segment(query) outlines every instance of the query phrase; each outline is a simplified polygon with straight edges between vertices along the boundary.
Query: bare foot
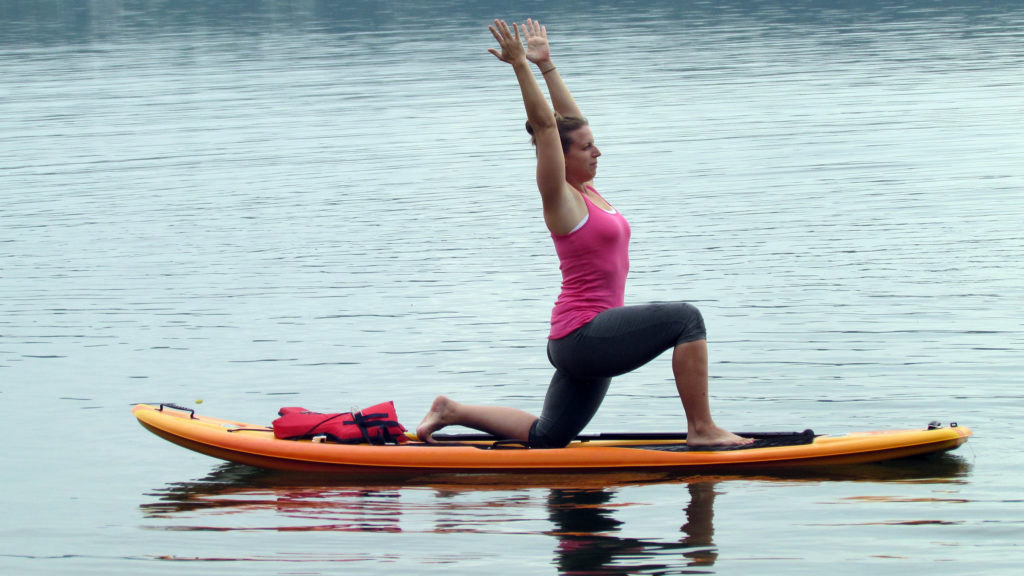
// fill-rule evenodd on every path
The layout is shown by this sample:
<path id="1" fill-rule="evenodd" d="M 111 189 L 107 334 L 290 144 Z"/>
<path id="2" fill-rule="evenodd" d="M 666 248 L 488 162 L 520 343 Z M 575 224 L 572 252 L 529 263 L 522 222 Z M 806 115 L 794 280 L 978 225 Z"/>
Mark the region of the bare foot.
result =
<path id="1" fill-rule="evenodd" d="M 753 443 L 755 439 L 742 437 L 716 426 L 705 431 L 699 432 L 690 431 L 687 436 L 687 445 L 695 447 L 726 446 L 740 446 Z"/>
<path id="2" fill-rule="evenodd" d="M 444 396 L 438 396 L 433 402 L 430 409 L 416 429 L 416 435 L 420 441 L 428 443 L 435 443 L 431 435 L 436 431 L 439 430 L 449 424 L 450 417 L 454 402 Z"/>

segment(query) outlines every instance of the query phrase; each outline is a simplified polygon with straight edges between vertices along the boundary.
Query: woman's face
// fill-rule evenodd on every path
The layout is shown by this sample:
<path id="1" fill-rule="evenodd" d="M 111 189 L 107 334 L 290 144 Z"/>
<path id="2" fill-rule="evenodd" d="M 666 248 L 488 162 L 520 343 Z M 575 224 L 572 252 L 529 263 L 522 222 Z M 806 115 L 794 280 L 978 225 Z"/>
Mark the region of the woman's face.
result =
<path id="1" fill-rule="evenodd" d="M 573 143 L 565 153 L 566 177 L 568 181 L 579 183 L 589 182 L 595 178 L 597 167 L 597 158 L 602 154 L 595 145 L 590 126 L 583 126 L 570 133 Z"/>

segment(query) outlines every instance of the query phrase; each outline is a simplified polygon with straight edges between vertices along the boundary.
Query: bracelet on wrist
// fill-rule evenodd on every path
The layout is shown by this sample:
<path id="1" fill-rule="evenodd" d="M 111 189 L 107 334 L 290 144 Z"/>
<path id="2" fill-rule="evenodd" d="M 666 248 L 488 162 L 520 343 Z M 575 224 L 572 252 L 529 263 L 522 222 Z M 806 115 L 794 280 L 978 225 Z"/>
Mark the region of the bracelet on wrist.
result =
<path id="1" fill-rule="evenodd" d="M 547 74 L 552 71 L 556 70 L 557 68 L 556 66 L 552 66 L 551 68 L 542 71 L 542 76 Z"/>

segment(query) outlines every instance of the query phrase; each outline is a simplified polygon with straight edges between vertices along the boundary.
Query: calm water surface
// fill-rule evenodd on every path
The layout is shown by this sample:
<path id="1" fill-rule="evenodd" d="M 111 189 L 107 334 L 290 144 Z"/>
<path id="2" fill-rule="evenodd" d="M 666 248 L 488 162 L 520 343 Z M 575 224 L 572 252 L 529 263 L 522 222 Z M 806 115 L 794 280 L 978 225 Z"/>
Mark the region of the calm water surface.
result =
<path id="1" fill-rule="evenodd" d="M 805 3 L 589 3 L 554 12 L 544 3 L 525 3 L 521 14 L 494 3 L 153 2 L 4 2 L 0 25 L 0 401 L 5 409 L 0 532 L 0 571 L 14 574 L 167 573 L 323 574 L 384 569 L 415 573 L 476 574 L 502 566 L 502 573 L 677 574 L 685 573 L 902 574 L 934 570 L 1014 575 L 1024 557 L 1021 432 L 1024 415 L 1024 137 L 1024 10 L 1015 2 Z M 700 305 L 711 330 L 713 407 L 721 424 L 737 430 L 813 429 L 825 433 L 922 426 L 934 419 L 970 425 L 977 434 L 966 447 L 941 459 L 791 477 L 442 478 L 395 484 L 270 474 L 194 455 L 144 432 L 128 413 L 131 402 L 179 401 L 212 415 L 266 423 L 286 404 L 331 411 L 393 399 L 406 425 L 415 424 L 436 393 L 536 410 L 551 373 L 542 348 L 559 275 L 532 183 L 533 155 L 522 127 L 522 107 L 511 71 L 486 53 L 490 17 L 545 20 L 560 67 L 590 120 L 604 155 L 597 185 L 634 225 L 629 302 L 684 299 Z M 683 425 L 666 358 L 618 380 L 589 431 L 672 430 Z"/>

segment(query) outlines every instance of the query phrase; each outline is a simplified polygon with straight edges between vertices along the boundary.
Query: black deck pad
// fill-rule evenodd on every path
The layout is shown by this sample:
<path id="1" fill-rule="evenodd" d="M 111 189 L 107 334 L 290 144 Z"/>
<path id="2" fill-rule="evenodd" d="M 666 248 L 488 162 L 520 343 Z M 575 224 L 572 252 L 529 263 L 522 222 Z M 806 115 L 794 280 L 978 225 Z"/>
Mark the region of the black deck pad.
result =
<path id="1" fill-rule="evenodd" d="M 808 429 L 802 432 L 743 433 L 739 435 L 749 438 L 754 438 L 754 442 L 749 444 L 736 446 L 723 446 L 689 447 L 685 442 L 668 444 L 634 445 L 627 448 L 676 452 L 697 451 L 726 451 L 745 450 L 762 448 L 803 445 L 812 444 L 816 436 L 812 430 Z"/>
<path id="2" fill-rule="evenodd" d="M 813 443 L 816 435 L 812 430 L 808 429 L 801 432 L 738 432 L 739 436 L 756 439 L 752 444 L 735 446 L 690 447 L 686 445 L 686 433 L 611 433 L 585 434 L 575 437 L 577 441 L 587 442 L 592 441 L 661 441 L 656 444 L 644 444 L 640 443 L 620 446 L 621 448 L 655 450 L 675 452 L 696 451 L 726 451 L 785 446 L 805 445 Z M 436 444 L 420 444 L 424 446 L 460 446 L 471 445 L 477 448 L 488 450 L 493 449 L 527 449 L 526 442 L 514 440 L 503 440 L 487 434 L 455 434 L 449 435 L 437 434 L 433 436 Z M 470 442 L 491 442 L 491 444 L 466 444 Z M 664 441 L 674 441 L 669 444 Z"/>

